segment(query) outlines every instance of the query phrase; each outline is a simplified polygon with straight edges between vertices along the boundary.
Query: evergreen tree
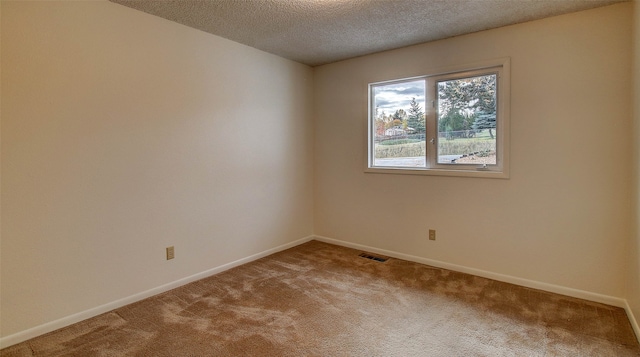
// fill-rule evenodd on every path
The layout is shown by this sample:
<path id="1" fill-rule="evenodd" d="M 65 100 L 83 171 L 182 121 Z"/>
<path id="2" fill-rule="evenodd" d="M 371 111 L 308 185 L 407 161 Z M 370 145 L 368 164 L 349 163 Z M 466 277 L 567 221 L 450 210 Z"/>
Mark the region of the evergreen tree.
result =
<path id="1" fill-rule="evenodd" d="M 493 139 L 494 137 L 492 130 L 496 128 L 496 116 L 495 111 L 494 113 L 488 114 L 484 113 L 480 113 L 476 118 L 473 124 L 473 128 L 477 130 L 488 129 L 491 138 Z"/>
<path id="2" fill-rule="evenodd" d="M 422 109 L 415 99 L 415 96 L 411 101 L 407 121 L 407 126 L 414 129 L 418 133 L 425 133 L 425 118 Z"/>
<path id="3" fill-rule="evenodd" d="M 493 139 L 493 130 L 496 126 L 496 75 L 486 75 L 482 76 L 446 81 L 438 82 L 439 112 L 439 131 L 457 131 L 464 130 L 471 134 L 475 134 L 475 130 L 489 129 L 489 133 Z"/>

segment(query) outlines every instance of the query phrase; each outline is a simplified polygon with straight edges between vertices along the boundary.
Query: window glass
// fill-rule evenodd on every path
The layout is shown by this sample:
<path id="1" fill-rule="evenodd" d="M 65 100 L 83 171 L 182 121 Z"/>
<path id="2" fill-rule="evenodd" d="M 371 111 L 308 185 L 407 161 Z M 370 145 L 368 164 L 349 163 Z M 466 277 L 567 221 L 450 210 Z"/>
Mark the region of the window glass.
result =
<path id="1" fill-rule="evenodd" d="M 426 130 L 424 109 L 425 97 L 425 80 L 405 81 L 380 85 L 372 87 L 373 105 L 374 109 L 373 156 L 374 166 L 393 167 L 426 167 L 426 155 L 425 134 Z"/>
<path id="2" fill-rule="evenodd" d="M 438 81 L 437 86 L 438 111 L 437 120 L 438 135 L 437 164 L 471 164 L 496 165 L 496 111 L 496 74 L 484 75 L 457 79 Z"/>

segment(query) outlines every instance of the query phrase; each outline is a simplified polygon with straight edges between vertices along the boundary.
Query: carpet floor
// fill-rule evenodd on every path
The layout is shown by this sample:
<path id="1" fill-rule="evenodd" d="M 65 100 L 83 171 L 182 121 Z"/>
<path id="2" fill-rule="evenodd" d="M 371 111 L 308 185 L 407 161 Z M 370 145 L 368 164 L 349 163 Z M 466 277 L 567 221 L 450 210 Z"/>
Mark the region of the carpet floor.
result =
<path id="1" fill-rule="evenodd" d="M 640 356 L 640 347 L 623 309 L 392 258 L 382 262 L 360 257 L 361 251 L 312 241 L 247 264 L 1 350 L 3 356 L 378 356 Z"/>

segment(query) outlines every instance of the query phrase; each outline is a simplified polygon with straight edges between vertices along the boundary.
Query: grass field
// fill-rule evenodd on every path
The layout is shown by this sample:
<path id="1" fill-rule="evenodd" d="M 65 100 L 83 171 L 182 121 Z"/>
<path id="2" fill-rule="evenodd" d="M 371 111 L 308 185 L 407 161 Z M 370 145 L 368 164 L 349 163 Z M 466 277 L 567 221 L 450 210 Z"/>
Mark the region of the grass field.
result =
<path id="1" fill-rule="evenodd" d="M 472 138 L 459 138 L 448 140 L 442 137 L 438 141 L 438 155 L 462 155 L 474 153 L 486 153 L 495 152 L 496 146 L 496 141 L 490 137 L 488 130 L 483 130 Z M 426 141 L 418 141 L 414 139 L 401 139 L 399 140 L 393 140 L 385 141 L 375 145 L 375 158 L 382 158 L 413 157 L 420 156 L 425 156 Z"/>

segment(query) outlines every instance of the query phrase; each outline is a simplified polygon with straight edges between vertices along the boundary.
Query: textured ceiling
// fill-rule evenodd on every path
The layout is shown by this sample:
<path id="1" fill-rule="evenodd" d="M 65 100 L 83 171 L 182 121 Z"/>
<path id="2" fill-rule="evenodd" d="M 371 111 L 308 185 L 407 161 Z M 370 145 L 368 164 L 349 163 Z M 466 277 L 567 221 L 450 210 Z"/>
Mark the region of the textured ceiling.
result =
<path id="1" fill-rule="evenodd" d="M 114 2 L 204 31 L 271 53 L 312 66 L 320 65 L 372 53 L 489 29 L 602 6 L 625 1 L 621 0 L 145 0 L 109 0 Z"/>

